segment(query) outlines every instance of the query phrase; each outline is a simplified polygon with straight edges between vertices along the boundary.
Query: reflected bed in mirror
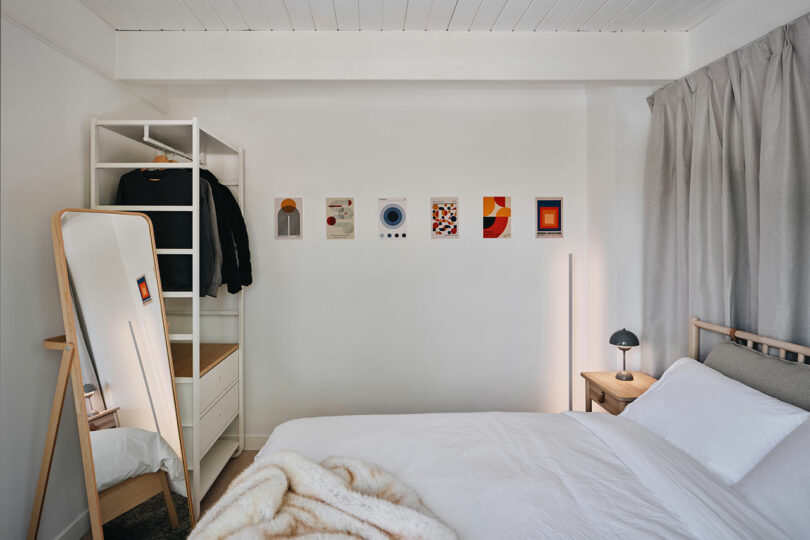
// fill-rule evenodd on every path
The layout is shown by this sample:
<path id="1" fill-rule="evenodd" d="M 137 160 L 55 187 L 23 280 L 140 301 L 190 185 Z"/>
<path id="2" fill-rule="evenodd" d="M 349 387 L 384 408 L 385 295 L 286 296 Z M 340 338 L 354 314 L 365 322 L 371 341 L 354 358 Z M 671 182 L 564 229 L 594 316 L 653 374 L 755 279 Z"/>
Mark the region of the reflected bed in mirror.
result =
<path id="1" fill-rule="evenodd" d="M 104 525 L 129 511 L 150 513 L 150 527 L 165 527 L 165 536 L 186 535 L 195 522 L 187 498 L 190 491 L 165 313 L 162 297 L 151 223 L 144 214 L 65 209 L 54 216 L 52 228 L 65 331 L 63 350 L 63 371 L 73 379 L 74 400 L 78 399 L 79 431 L 93 538 L 116 535 Z M 43 499 L 49 468 L 47 447 L 40 479 Z M 32 519 L 35 537 L 41 506 L 39 487 Z M 50 340 L 45 347 L 59 348 L 58 340 Z"/>

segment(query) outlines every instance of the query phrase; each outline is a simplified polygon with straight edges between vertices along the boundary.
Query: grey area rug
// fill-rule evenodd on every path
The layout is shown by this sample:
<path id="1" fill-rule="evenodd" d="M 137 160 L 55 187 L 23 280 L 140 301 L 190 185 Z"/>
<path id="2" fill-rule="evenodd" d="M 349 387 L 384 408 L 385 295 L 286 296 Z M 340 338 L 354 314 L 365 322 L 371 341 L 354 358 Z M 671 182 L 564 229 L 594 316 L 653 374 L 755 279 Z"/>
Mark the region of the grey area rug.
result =
<path id="1" fill-rule="evenodd" d="M 112 520 L 103 526 L 105 539 L 186 539 L 191 531 L 187 501 L 185 497 L 173 494 L 174 501 L 180 522 L 176 529 L 171 528 L 168 515 L 162 494 L 158 494 L 136 507 Z"/>

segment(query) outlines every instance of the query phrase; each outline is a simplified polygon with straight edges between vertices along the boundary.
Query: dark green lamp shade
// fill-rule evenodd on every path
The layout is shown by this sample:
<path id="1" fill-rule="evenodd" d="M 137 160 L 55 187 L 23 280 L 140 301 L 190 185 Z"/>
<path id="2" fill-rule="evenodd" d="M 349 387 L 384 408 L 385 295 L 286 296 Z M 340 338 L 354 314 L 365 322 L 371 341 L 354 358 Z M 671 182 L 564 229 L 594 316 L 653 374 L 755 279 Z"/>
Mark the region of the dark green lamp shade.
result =
<path id="1" fill-rule="evenodd" d="M 623 328 L 620 330 L 615 332 L 610 336 L 609 343 L 612 345 L 619 347 L 634 347 L 639 345 L 639 340 L 635 334 Z"/>

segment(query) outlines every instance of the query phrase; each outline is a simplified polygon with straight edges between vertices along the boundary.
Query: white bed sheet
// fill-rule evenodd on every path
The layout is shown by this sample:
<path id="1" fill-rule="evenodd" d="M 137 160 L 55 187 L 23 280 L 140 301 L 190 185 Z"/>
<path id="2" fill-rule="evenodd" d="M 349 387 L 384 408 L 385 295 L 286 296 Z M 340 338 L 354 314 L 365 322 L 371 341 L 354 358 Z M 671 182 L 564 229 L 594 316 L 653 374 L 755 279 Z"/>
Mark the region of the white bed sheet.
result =
<path id="1" fill-rule="evenodd" d="M 183 462 L 168 443 L 157 433 L 135 428 L 118 427 L 90 432 L 97 488 L 102 491 L 128 479 L 147 473 L 163 470 L 167 472 L 171 491 L 186 497 L 186 489 Z"/>
<path id="2" fill-rule="evenodd" d="M 378 415 L 309 418 L 290 421 L 277 427 L 259 455 L 285 449 L 295 450 L 318 462 L 330 456 L 347 456 L 378 464 L 415 488 L 429 507 L 464 538 L 481 539 L 626 537 L 631 538 L 785 538 L 784 534 L 717 477 L 675 447 L 628 420 L 596 413 L 535 414 L 529 413 L 462 413 L 454 414 Z"/>

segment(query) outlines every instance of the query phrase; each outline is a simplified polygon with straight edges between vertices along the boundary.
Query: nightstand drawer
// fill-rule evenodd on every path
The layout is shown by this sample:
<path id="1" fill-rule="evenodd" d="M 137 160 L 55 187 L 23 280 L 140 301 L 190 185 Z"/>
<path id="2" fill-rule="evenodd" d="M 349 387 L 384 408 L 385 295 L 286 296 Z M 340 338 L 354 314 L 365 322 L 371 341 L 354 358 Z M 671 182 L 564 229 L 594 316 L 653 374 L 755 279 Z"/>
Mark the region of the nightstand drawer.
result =
<path id="1" fill-rule="evenodd" d="M 641 372 L 632 372 L 633 378 L 629 380 L 622 380 L 616 379 L 616 372 L 582 372 L 581 376 L 585 379 L 586 387 L 585 411 L 589 413 L 592 409 L 592 402 L 595 402 L 608 412 L 615 415 L 619 414 L 632 402 L 641 395 L 657 380 Z"/>
<path id="2" fill-rule="evenodd" d="M 618 400 L 606 393 L 600 389 L 592 387 L 588 384 L 589 399 L 598 404 L 608 412 L 615 415 L 621 414 L 628 402 Z"/>

